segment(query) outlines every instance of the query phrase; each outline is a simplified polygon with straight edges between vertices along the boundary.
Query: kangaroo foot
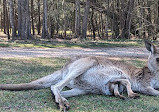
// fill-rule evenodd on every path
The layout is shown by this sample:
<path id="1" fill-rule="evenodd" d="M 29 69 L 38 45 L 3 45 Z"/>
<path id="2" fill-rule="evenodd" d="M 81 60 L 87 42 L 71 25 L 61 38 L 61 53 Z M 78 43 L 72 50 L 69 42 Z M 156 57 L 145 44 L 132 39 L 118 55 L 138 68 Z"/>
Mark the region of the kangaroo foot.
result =
<path id="1" fill-rule="evenodd" d="M 123 95 L 119 95 L 118 97 L 123 100 L 124 100 L 128 99 L 124 96 Z"/>
<path id="2" fill-rule="evenodd" d="M 62 98 L 60 98 L 57 103 L 59 104 L 59 106 L 60 110 L 65 112 L 69 110 L 70 106 L 69 102 L 64 98 L 60 99 Z"/>
<path id="3" fill-rule="evenodd" d="M 127 96 L 130 98 L 137 99 L 141 96 L 140 95 L 136 93 L 132 93 Z"/>

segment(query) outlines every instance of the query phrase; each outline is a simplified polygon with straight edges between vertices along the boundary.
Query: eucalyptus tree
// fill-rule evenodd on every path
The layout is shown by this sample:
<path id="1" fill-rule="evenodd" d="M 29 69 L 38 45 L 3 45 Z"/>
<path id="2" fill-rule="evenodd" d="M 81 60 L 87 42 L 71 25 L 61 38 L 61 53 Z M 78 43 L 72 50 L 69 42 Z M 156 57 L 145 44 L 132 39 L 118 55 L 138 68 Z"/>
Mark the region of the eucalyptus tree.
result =
<path id="1" fill-rule="evenodd" d="M 14 15 L 14 1 L 12 0 L 8 0 L 9 6 L 10 18 L 10 22 L 12 30 L 12 40 L 16 39 L 15 38 L 16 32 L 15 28 Z"/>
<path id="2" fill-rule="evenodd" d="M 48 7 L 47 4 L 47 0 L 43 0 L 43 23 L 42 34 L 42 38 L 49 38 L 48 27 L 47 23 L 48 19 L 48 14 L 47 10 L 48 12 L 47 7 Z"/>
<path id="3" fill-rule="evenodd" d="M 18 37 L 21 39 L 26 39 L 24 40 L 29 39 L 31 39 L 32 38 L 31 31 L 30 19 L 29 10 L 29 0 L 18 0 Z"/>

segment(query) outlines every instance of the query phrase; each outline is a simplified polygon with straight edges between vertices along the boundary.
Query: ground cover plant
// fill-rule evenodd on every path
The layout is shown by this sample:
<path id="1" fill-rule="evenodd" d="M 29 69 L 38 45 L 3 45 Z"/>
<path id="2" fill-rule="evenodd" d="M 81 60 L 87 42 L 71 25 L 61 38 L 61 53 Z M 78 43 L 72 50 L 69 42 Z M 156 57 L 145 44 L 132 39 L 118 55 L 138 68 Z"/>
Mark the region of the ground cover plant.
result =
<path id="1" fill-rule="evenodd" d="M 68 98 L 69 102 L 70 102 L 71 106 L 70 112 L 117 112 L 115 111 L 122 112 L 133 112 L 131 111 L 138 112 L 150 112 L 155 111 L 153 112 L 159 111 L 159 97 L 141 95 L 140 99 L 129 99 L 125 101 L 118 98 L 107 96 L 102 95 L 98 95 L 88 94 L 90 95 L 75 96 L 77 97 Z M 36 79 L 49 74 L 57 70 L 62 67 L 67 60 L 68 59 L 56 58 L 33 58 L 29 59 L 0 59 L 0 83 L 16 83 L 29 82 Z M 39 112 L 59 112 L 53 100 L 52 99 L 50 90 L 49 88 L 47 89 L 36 90 L 22 91 L 0 91 L 0 111 L 3 112 L 26 112 L 30 111 Z M 134 60 L 125 60 L 132 64 L 138 67 L 142 67 L 145 63 L 144 61 Z"/>

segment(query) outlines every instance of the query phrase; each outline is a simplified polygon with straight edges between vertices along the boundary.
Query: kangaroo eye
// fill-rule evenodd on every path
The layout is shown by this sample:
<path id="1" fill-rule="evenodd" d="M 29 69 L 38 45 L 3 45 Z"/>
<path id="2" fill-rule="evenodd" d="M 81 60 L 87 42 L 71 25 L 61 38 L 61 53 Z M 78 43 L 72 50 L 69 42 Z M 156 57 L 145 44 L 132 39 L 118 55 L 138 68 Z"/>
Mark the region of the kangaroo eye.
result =
<path id="1" fill-rule="evenodd" d="M 156 61 L 159 62 L 159 58 L 156 58 Z"/>

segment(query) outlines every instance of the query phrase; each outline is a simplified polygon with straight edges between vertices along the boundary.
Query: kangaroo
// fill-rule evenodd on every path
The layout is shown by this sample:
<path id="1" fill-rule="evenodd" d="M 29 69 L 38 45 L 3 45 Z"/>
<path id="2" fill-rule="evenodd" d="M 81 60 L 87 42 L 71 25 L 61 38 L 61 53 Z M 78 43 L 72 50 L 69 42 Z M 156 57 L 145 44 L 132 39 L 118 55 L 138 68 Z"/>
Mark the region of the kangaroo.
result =
<path id="1" fill-rule="evenodd" d="M 145 44 L 146 48 L 150 53 L 148 60 L 147 65 L 141 69 L 124 62 L 120 61 L 107 59 L 106 57 L 92 56 L 82 56 L 76 57 L 72 59 L 60 70 L 56 71 L 50 75 L 44 77 L 29 83 L 15 84 L 0 84 L 0 89 L 3 90 L 20 90 L 39 89 L 46 88 L 50 87 L 52 93 L 55 97 L 55 102 L 59 104 L 60 109 L 66 111 L 69 107 L 70 105 L 66 98 L 79 95 L 93 93 L 93 94 L 114 95 L 123 99 L 125 99 L 126 98 L 119 93 L 123 92 L 126 88 L 129 99 L 130 98 L 136 98 L 140 96 L 138 94 L 133 92 L 133 91 L 141 93 L 148 95 L 159 96 L 159 90 L 155 90 L 159 88 L 159 52 L 155 46 L 151 43 L 149 41 L 145 41 Z M 70 89 L 71 90 L 62 91 L 65 86 L 69 87 Z"/>

